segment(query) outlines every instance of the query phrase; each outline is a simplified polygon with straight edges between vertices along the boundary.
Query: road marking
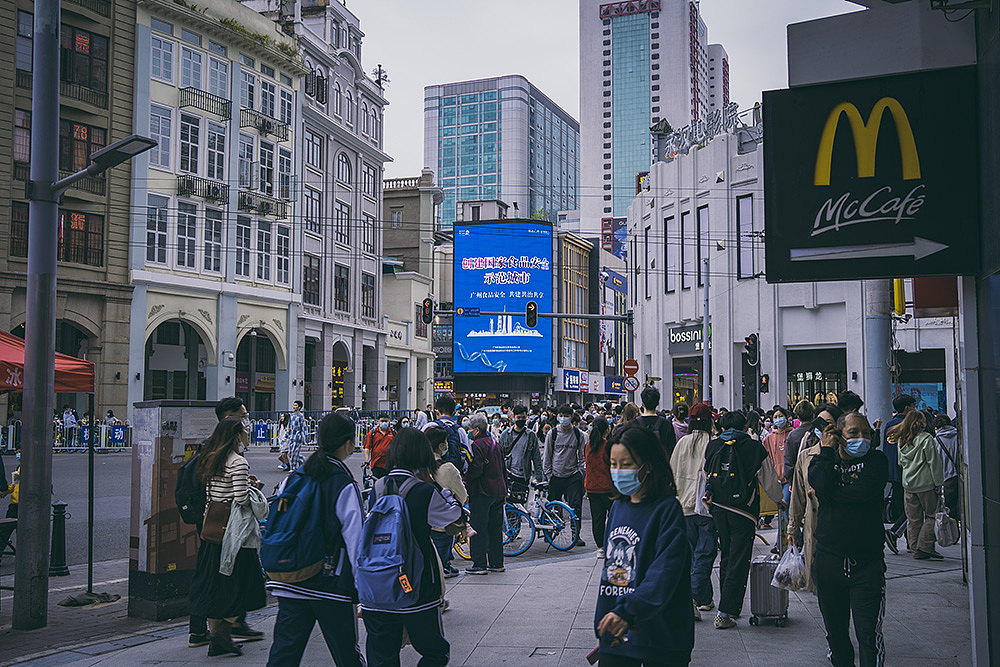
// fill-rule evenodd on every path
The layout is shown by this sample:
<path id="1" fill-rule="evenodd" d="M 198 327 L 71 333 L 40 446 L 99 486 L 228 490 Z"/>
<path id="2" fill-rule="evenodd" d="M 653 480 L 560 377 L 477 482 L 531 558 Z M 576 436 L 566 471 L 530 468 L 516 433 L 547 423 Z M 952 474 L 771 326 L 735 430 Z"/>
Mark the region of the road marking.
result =
<path id="1" fill-rule="evenodd" d="M 81 584 L 77 585 L 57 588 L 50 588 L 48 593 L 56 593 L 77 590 L 84 590 L 87 588 L 86 584 Z M 94 588 L 101 586 L 126 582 L 130 579 L 126 578 L 115 579 L 94 583 Z M 0 597 L 0 600 L 8 600 L 13 598 L 12 592 L 8 592 L 4 596 Z"/>

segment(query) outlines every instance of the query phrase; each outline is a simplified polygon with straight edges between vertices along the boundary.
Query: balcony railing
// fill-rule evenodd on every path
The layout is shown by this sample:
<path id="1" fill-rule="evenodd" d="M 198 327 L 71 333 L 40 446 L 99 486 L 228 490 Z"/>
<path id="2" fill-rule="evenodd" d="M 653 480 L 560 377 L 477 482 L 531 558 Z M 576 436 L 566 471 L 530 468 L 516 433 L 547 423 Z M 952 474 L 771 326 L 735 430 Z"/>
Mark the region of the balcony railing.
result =
<path id="1" fill-rule="evenodd" d="M 228 204 L 229 196 L 229 186 L 217 181 L 189 175 L 180 175 L 177 179 L 177 194 L 183 196 L 195 196 L 208 201 L 220 204 Z"/>
<path id="2" fill-rule="evenodd" d="M 278 219 L 286 219 L 288 216 L 288 204 L 278 199 L 254 192 L 241 190 L 238 194 L 238 210 L 245 212 L 252 212 L 262 215 L 266 215 Z"/>
<path id="3" fill-rule="evenodd" d="M 102 108 L 107 108 L 107 93 L 95 90 L 73 83 L 62 81 L 60 87 L 60 92 L 61 96 L 75 99 Z"/>
<path id="4" fill-rule="evenodd" d="M 256 128 L 261 135 L 270 135 L 274 137 L 279 141 L 287 141 L 289 137 L 289 131 L 290 129 L 288 125 L 251 109 L 242 108 L 240 116 L 240 128 Z"/>
<path id="5" fill-rule="evenodd" d="M 230 120 L 231 116 L 232 103 L 228 100 L 210 93 L 191 87 L 187 87 L 180 90 L 180 108 L 193 107 L 213 114 L 225 120 Z"/>
<path id="6" fill-rule="evenodd" d="M 388 179 L 384 180 L 383 188 L 386 190 L 396 190 L 417 188 L 420 184 L 420 177 L 408 177 L 404 178 Z"/>
<path id="7" fill-rule="evenodd" d="M 30 89 L 32 85 L 32 72 L 18 69 L 16 72 L 16 87 Z"/>
<path id="8" fill-rule="evenodd" d="M 106 178 L 102 175 L 94 177 L 87 177 L 73 184 L 70 188 L 81 190 L 95 195 L 104 196 L 106 192 Z M 59 170 L 59 179 L 67 177 L 76 172 L 71 171 Z"/>
<path id="9" fill-rule="evenodd" d="M 26 162 L 16 161 L 14 163 L 13 176 L 14 180 L 25 181 L 29 180 L 30 176 L 30 164 Z"/>
<path id="10" fill-rule="evenodd" d="M 105 17 L 110 17 L 111 13 L 111 4 L 109 0 L 68 0 L 68 1 L 101 15 Z"/>

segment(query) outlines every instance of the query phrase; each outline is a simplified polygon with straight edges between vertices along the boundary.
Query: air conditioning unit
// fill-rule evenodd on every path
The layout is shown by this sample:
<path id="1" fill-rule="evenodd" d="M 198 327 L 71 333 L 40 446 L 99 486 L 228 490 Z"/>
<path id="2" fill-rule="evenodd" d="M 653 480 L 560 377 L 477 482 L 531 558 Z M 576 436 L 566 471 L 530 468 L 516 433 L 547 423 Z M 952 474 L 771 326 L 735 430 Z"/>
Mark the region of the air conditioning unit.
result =
<path id="1" fill-rule="evenodd" d="M 209 185 L 207 189 L 207 199 L 209 199 L 218 202 L 222 201 L 224 197 L 224 191 L 222 185 Z"/>
<path id="2" fill-rule="evenodd" d="M 266 200 L 262 201 L 258 204 L 257 210 L 260 214 L 264 215 L 268 215 L 272 212 L 273 206 L 271 202 Z"/>
<path id="3" fill-rule="evenodd" d="M 181 177 L 178 182 L 178 194 L 185 195 L 193 194 L 196 189 L 196 182 L 194 178 L 186 177 Z"/>

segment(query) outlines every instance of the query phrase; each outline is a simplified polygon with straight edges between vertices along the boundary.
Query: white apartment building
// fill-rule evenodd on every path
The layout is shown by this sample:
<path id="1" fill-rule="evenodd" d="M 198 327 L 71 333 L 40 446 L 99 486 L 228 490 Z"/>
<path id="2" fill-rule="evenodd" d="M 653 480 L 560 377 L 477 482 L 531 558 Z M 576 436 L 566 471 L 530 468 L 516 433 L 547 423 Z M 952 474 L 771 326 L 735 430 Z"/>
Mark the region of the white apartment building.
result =
<path id="1" fill-rule="evenodd" d="M 712 404 L 725 407 L 791 405 L 804 397 L 812 400 L 850 389 L 865 397 L 864 330 L 864 294 L 861 281 L 788 284 L 768 284 L 764 277 L 764 207 L 762 182 L 763 151 L 753 136 L 759 136 L 759 126 L 719 136 L 671 160 L 654 164 L 641 192 L 628 209 L 629 301 L 635 312 L 634 358 L 640 363 L 639 381 L 655 378 L 666 403 L 703 400 L 702 337 L 705 271 L 703 260 L 708 258 L 709 314 L 711 329 L 711 367 L 708 374 Z M 951 318 L 914 318 L 894 323 L 896 348 L 893 357 L 899 372 L 896 390 L 921 390 L 926 404 L 953 413 L 956 385 L 953 322 Z M 745 338 L 753 332 L 759 335 L 760 365 L 750 367 L 744 354 Z M 757 394 L 761 375 L 768 375 L 769 393 Z"/>
<path id="2" fill-rule="evenodd" d="M 698 0 L 629 0 L 608 3 L 600 0 L 580 0 L 581 233 L 589 237 L 622 222 L 636 190 L 636 176 L 652 163 L 649 128 L 665 119 L 675 130 L 705 116 L 729 94 L 720 87 L 729 83 L 719 69 L 719 83 L 715 83 L 718 101 L 713 104 L 710 53 L 726 53 L 709 45 L 706 25 L 701 18 Z"/>
<path id="3" fill-rule="evenodd" d="M 157 139 L 159 146 L 133 160 L 129 260 L 133 287 L 128 378 L 128 406 L 142 399 L 212 399 L 235 394 L 244 398 L 249 409 L 259 411 L 287 409 L 296 391 L 302 235 L 297 218 L 295 176 L 299 171 L 301 112 L 299 84 L 306 71 L 296 44 L 271 21 L 233 0 L 201 0 L 198 6 L 166 0 L 142 0 L 137 10 L 134 113 L 134 132 Z"/>

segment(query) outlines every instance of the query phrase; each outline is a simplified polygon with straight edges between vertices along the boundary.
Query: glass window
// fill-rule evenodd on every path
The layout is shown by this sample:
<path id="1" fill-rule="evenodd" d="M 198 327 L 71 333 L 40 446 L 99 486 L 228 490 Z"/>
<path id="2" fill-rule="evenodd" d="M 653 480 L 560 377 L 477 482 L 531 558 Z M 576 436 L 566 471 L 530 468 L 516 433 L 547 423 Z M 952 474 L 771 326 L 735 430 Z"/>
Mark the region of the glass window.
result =
<path id="1" fill-rule="evenodd" d="M 303 192 L 303 214 L 306 230 L 320 234 L 322 233 L 322 192 L 306 185 Z"/>
<path id="2" fill-rule="evenodd" d="M 457 111 L 456 107 L 447 107 L 441 110 L 439 118 L 439 125 L 445 126 L 456 125 L 457 117 Z"/>
<path id="3" fill-rule="evenodd" d="M 361 294 L 361 313 L 363 317 L 374 318 L 375 316 L 376 293 L 375 276 L 367 273 L 362 273 Z"/>
<path id="4" fill-rule="evenodd" d="M 694 254 L 689 247 L 689 238 L 694 238 L 693 230 L 691 228 L 691 211 L 684 211 L 681 215 L 679 237 L 676 242 L 680 255 L 680 267 L 681 289 L 689 289 L 691 285 L 690 281 L 694 274 L 694 269 L 693 264 L 694 258 Z"/>
<path id="5" fill-rule="evenodd" d="M 371 197 L 376 198 L 378 195 L 378 170 L 377 168 L 366 163 L 363 167 L 363 193 Z"/>
<path id="6" fill-rule="evenodd" d="M 376 222 L 374 217 L 368 214 L 363 214 L 362 241 L 362 247 L 364 251 L 373 254 L 375 253 L 376 243 Z"/>
<path id="7" fill-rule="evenodd" d="M 287 284 L 290 282 L 290 263 L 291 247 L 290 228 L 286 225 L 279 225 L 276 225 L 276 279 L 278 283 Z"/>
<path id="8" fill-rule="evenodd" d="M 228 88 L 229 79 L 228 70 L 229 63 L 215 58 L 209 58 L 208 92 L 225 99 L 229 99 Z"/>
<path id="9" fill-rule="evenodd" d="M 79 212 L 59 211 L 59 232 L 60 238 L 58 259 L 65 261 L 96 266 L 103 266 L 103 216 Z"/>
<path id="10" fill-rule="evenodd" d="M 254 161 L 255 151 L 254 140 L 251 135 L 241 134 L 239 140 L 238 167 L 239 187 L 244 188 L 251 188 L 253 175 L 252 170 L 252 166 Z"/>
<path id="11" fill-rule="evenodd" d="M 264 74 L 274 79 L 275 73 L 275 69 L 272 67 L 262 62 L 260 66 L 260 71 Z"/>
<path id="12" fill-rule="evenodd" d="M 738 279 L 755 277 L 754 236 L 753 213 L 753 194 L 737 197 L 736 217 L 737 229 L 737 249 Z"/>
<path id="13" fill-rule="evenodd" d="M 150 137 L 158 142 L 149 152 L 151 165 L 170 169 L 171 165 L 170 157 L 171 137 L 171 112 L 168 108 L 151 105 L 150 110 Z"/>
<path id="14" fill-rule="evenodd" d="M 211 122 L 207 122 L 207 144 L 206 148 L 207 166 L 206 176 L 211 179 L 225 181 L 226 138 L 226 130 L 224 126 Z"/>
<path id="15" fill-rule="evenodd" d="M 181 72 L 180 87 L 192 87 L 200 90 L 202 87 L 202 62 L 203 58 L 201 52 L 196 51 L 182 46 L 181 51 Z"/>
<path id="16" fill-rule="evenodd" d="M 368 107 L 366 102 L 362 102 L 361 105 L 360 117 L 361 125 L 361 131 L 363 134 L 367 134 L 370 132 L 369 125 L 369 116 Z"/>
<path id="17" fill-rule="evenodd" d="M 415 325 L 415 336 L 422 338 L 427 338 L 428 332 L 428 325 L 422 320 L 422 304 L 415 304 L 415 317 L 414 321 Z"/>
<path id="18" fill-rule="evenodd" d="M 342 115 L 342 91 L 341 87 L 339 83 L 335 83 L 334 90 L 334 113 L 339 116 Z"/>
<path id="19" fill-rule="evenodd" d="M 193 204 L 185 202 L 178 202 L 178 208 L 176 229 L 177 267 L 195 268 L 195 250 L 197 239 L 197 207 Z"/>
<path id="20" fill-rule="evenodd" d="M 345 119 L 348 124 L 353 124 L 354 118 L 354 100 L 352 95 L 349 89 L 346 93 L 345 106 Z"/>
<path id="21" fill-rule="evenodd" d="M 196 46 L 200 47 L 202 44 L 202 37 L 198 34 L 188 30 L 184 28 L 181 28 L 181 39 Z"/>
<path id="22" fill-rule="evenodd" d="M 337 242 L 349 244 L 350 240 L 350 220 L 351 210 L 349 205 L 341 201 L 337 200 L 336 202 L 335 238 Z"/>
<path id="23" fill-rule="evenodd" d="M 349 159 L 345 153 L 339 153 L 337 160 L 337 167 L 336 176 L 338 181 L 350 185 L 351 181 L 351 167 Z"/>
<path id="24" fill-rule="evenodd" d="M 288 201 L 292 200 L 291 174 L 292 164 L 291 152 L 287 149 L 279 147 L 278 154 L 278 198 Z"/>
<path id="25" fill-rule="evenodd" d="M 244 70 L 241 74 L 240 105 L 245 108 L 253 109 L 256 96 L 256 87 L 257 77 L 252 73 Z"/>
<path id="26" fill-rule="evenodd" d="M 239 62 L 243 65 L 253 70 L 256 66 L 256 62 L 254 58 L 244 53 L 240 53 Z"/>
<path id="27" fill-rule="evenodd" d="M 97 34 L 69 26 L 63 25 L 61 30 L 62 60 L 60 70 L 61 80 L 101 92 L 107 91 L 107 73 L 108 39 Z"/>
<path id="28" fill-rule="evenodd" d="M 338 264 L 339 265 L 335 265 L 334 288 L 334 306 L 337 311 L 350 312 L 349 287 L 349 278 L 350 272 L 349 268 Z"/>
<path id="29" fill-rule="evenodd" d="M 249 278 L 250 274 L 250 261 L 252 234 L 251 223 L 250 217 L 244 216 L 238 216 L 236 227 L 236 265 L 235 269 L 236 275 Z"/>
<path id="30" fill-rule="evenodd" d="M 32 68 L 33 44 L 33 14 L 18 10 L 17 15 L 16 62 L 16 69 L 31 72 Z"/>
<path id="31" fill-rule="evenodd" d="M 478 123 L 479 121 L 479 106 L 475 104 L 471 104 L 469 105 L 465 105 L 461 107 L 461 124 Z"/>
<path id="32" fill-rule="evenodd" d="M 709 235 L 709 206 L 705 205 L 697 208 L 697 267 L 698 283 L 699 287 L 703 286 L 705 278 L 703 261 L 710 257 L 709 250 L 709 244 L 710 240 Z"/>
<path id="33" fill-rule="evenodd" d="M 496 101 L 491 103 L 486 103 L 482 104 L 482 119 L 484 122 L 489 121 L 496 121 L 498 116 L 497 109 L 497 105 Z"/>
<path id="34" fill-rule="evenodd" d="M 322 159 L 323 137 L 319 134 L 306 128 L 304 138 L 304 157 L 307 165 L 320 169 L 322 168 Z"/>
<path id="35" fill-rule="evenodd" d="M 262 79 L 260 82 L 260 112 L 272 118 L 276 118 L 276 93 L 277 89 L 275 84 Z"/>
<path id="36" fill-rule="evenodd" d="M 106 133 L 104 129 L 65 120 L 60 120 L 60 150 L 59 169 L 66 171 L 76 171 L 84 169 L 90 164 L 90 155 L 94 152 L 105 146 Z"/>
<path id="37" fill-rule="evenodd" d="M 190 114 L 180 113 L 180 163 L 179 167 L 181 171 L 198 174 L 198 163 L 200 140 L 200 118 Z"/>
<path id="38" fill-rule="evenodd" d="M 272 229 L 272 222 L 260 218 L 257 222 L 257 280 L 270 281 L 271 277 Z"/>
<path id="39" fill-rule="evenodd" d="M 391 210 L 391 226 L 394 228 L 402 228 L 402 217 L 403 213 L 402 210 Z"/>
<path id="40" fill-rule="evenodd" d="M 151 262 L 165 264 L 167 260 L 167 210 L 169 203 L 169 199 L 162 196 L 150 194 L 147 201 L 147 246 L 146 261 Z"/>
<path id="41" fill-rule="evenodd" d="M 174 43 L 170 41 L 154 35 L 151 38 L 151 73 L 152 77 L 172 82 L 173 78 L 172 66 L 173 50 Z"/>
<path id="42" fill-rule="evenodd" d="M 279 120 L 283 123 L 288 124 L 292 124 L 293 108 L 293 99 L 292 92 L 283 88 L 280 91 L 280 116 Z"/>
<path id="43" fill-rule="evenodd" d="M 303 302 L 309 305 L 320 306 L 321 258 L 308 255 L 303 255 L 303 283 L 302 287 L 303 295 Z"/>
<path id="44" fill-rule="evenodd" d="M 28 111 L 17 109 L 14 114 L 14 141 L 13 152 L 15 161 L 25 163 L 30 162 L 31 113 Z"/>
<path id="45" fill-rule="evenodd" d="M 259 167 L 258 184 L 260 192 L 268 195 L 272 195 L 274 191 L 274 145 L 268 142 L 261 141 L 259 147 Z"/>
<path id="46" fill-rule="evenodd" d="M 212 40 L 209 40 L 208 50 L 213 53 L 223 56 L 227 56 L 227 48 L 226 46 Z"/>
<path id="47" fill-rule="evenodd" d="M 27 257 L 27 235 L 29 215 L 29 205 L 25 202 L 20 202 L 14 201 L 11 205 L 11 236 L 10 255 L 18 257 Z"/>
<path id="48" fill-rule="evenodd" d="M 205 213 L 204 242 L 204 271 L 221 272 L 222 235 L 223 223 L 222 211 L 218 209 L 206 208 Z"/>
<path id="49" fill-rule="evenodd" d="M 160 32 L 171 35 L 173 34 L 173 28 L 172 24 L 154 17 L 151 17 L 150 20 L 151 24 L 151 28 Z"/>

